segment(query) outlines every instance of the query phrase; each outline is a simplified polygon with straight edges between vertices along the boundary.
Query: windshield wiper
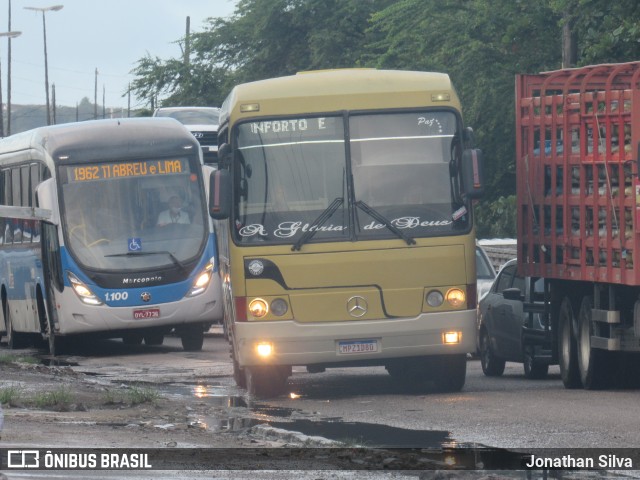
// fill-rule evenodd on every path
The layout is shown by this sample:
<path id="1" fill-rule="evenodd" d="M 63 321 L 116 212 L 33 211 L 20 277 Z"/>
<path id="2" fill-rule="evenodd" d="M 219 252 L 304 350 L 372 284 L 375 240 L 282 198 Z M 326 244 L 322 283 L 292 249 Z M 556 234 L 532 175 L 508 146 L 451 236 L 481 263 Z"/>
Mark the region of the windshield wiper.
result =
<path id="1" fill-rule="evenodd" d="M 333 200 L 333 202 L 312 222 L 311 226 L 317 228 L 307 230 L 292 247 L 292 251 L 296 251 L 300 250 L 301 246 L 310 240 L 315 234 L 318 230 L 318 227 L 322 226 L 333 214 L 343 203 L 343 197 L 338 197 Z"/>
<path id="2" fill-rule="evenodd" d="M 377 211 L 362 201 L 357 201 L 356 206 L 369 215 L 384 225 L 392 232 L 407 243 L 407 245 L 411 245 L 416 244 L 416 241 L 411 237 L 405 234 L 395 226 L 385 217 Z"/>
<path id="3" fill-rule="evenodd" d="M 112 254 L 105 255 L 105 257 L 110 257 L 133 256 L 142 256 L 163 254 L 168 255 L 174 264 L 179 267 L 182 271 L 186 271 L 186 267 L 176 258 L 174 254 L 169 251 L 151 251 L 145 252 L 133 251 L 131 252 Z"/>

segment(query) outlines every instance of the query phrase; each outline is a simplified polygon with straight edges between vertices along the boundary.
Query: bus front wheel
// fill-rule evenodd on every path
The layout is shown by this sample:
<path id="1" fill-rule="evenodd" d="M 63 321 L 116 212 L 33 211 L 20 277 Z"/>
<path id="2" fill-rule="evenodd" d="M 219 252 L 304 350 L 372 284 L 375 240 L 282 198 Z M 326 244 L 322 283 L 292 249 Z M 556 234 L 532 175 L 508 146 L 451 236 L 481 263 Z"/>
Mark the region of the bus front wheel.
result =
<path id="1" fill-rule="evenodd" d="M 183 327 L 180 332 L 181 340 L 183 348 L 186 351 L 192 352 L 193 351 L 201 351 L 203 346 L 204 340 L 204 332 L 203 328 L 201 324 L 194 324 Z"/>
<path id="2" fill-rule="evenodd" d="M 288 375 L 290 371 L 285 367 L 279 366 L 253 366 L 244 368 L 246 379 L 246 388 L 249 394 L 259 398 L 271 398 L 276 397 L 284 393 L 286 388 Z"/>
<path id="3" fill-rule="evenodd" d="M 27 335 L 23 333 L 16 332 L 14 329 L 13 322 L 11 316 L 9 307 L 8 302 L 4 302 L 4 314 L 6 326 L 6 338 L 9 349 L 15 349 L 26 348 L 29 343 L 27 339 Z"/>

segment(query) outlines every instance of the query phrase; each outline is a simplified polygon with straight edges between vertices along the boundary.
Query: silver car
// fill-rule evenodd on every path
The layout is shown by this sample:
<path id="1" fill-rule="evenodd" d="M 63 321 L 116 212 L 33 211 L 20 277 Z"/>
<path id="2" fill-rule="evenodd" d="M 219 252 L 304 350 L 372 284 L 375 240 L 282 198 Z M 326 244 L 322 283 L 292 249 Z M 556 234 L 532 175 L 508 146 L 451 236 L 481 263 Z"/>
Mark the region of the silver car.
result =
<path id="1" fill-rule="evenodd" d="M 170 117 L 175 119 L 182 123 L 193 134 L 200 144 L 202 148 L 204 163 L 217 163 L 217 157 L 218 147 L 217 138 L 218 134 L 220 109 L 215 107 L 164 107 L 154 110 L 153 117 Z"/>
<path id="2" fill-rule="evenodd" d="M 496 273 L 494 268 L 484 249 L 480 246 L 476 244 L 476 267 L 477 289 L 477 295 L 479 300 L 483 298 L 488 292 L 496 277 Z"/>

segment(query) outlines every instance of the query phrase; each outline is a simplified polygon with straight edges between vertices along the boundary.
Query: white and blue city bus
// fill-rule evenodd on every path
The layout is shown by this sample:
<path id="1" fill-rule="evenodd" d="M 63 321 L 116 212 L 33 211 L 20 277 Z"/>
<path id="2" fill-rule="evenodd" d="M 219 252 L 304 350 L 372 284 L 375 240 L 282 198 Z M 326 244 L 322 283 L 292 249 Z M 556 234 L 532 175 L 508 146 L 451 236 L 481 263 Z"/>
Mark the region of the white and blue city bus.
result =
<path id="1" fill-rule="evenodd" d="M 11 348 L 20 348 L 38 336 L 48 340 L 51 354 L 55 354 L 57 340 L 65 336 L 92 333 L 122 339 L 127 343 L 161 344 L 165 335 L 172 331 L 181 337 L 184 350 L 201 350 L 205 331 L 223 316 L 214 232 L 206 207 L 210 167 L 203 165 L 199 144 L 185 127 L 173 119 L 140 118 L 101 120 L 39 128 L 0 140 L 0 292 L 1 300 L 0 331 Z M 183 205 L 176 223 L 158 222 L 176 195 Z"/>

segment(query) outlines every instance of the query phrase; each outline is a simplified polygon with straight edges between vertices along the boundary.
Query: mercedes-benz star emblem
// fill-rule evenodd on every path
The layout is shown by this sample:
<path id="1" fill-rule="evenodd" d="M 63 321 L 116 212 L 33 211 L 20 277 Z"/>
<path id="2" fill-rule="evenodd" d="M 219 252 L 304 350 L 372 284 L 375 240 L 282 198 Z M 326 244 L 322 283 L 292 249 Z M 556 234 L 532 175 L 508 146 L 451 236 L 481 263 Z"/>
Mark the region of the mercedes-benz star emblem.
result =
<path id="1" fill-rule="evenodd" d="M 142 294 L 141 292 L 141 300 L 145 302 L 149 302 L 151 299 L 151 294 L 147 292 L 143 292 Z"/>
<path id="2" fill-rule="evenodd" d="M 256 276 L 258 276 L 262 274 L 264 270 L 264 265 L 262 261 L 260 260 L 253 260 L 248 264 L 248 269 L 251 275 Z"/>
<path id="3" fill-rule="evenodd" d="M 347 302 L 347 310 L 350 315 L 357 318 L 364 316 L 367 313 L 368 305 L 366 301 L 363 297 L 359 296 L 352 296 Z"/>

